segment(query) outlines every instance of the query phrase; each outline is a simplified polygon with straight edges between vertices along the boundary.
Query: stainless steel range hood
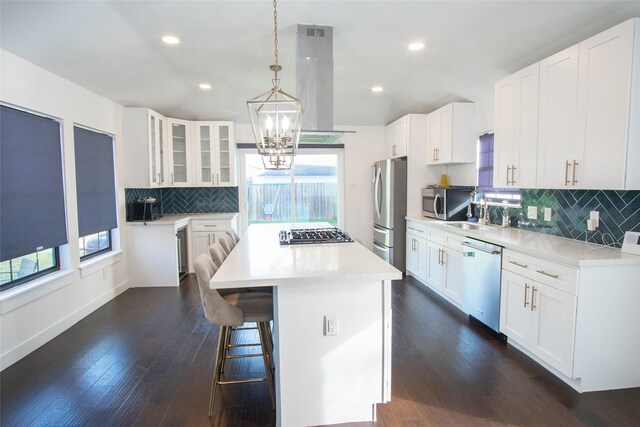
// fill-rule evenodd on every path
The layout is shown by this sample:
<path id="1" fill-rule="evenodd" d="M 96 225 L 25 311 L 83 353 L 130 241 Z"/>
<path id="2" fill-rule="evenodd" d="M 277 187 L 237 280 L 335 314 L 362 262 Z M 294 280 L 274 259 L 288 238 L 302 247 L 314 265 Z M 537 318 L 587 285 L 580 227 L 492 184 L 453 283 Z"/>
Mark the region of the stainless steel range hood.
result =
<path id="1" fill-rule="evenodd" d="M 303 111 L 300 139 L 300 144 L 334 144 L 346 133 L 355 133 L 351 131 L 338 131 L 334 129 L 333 62 L 333 28 L 328 26 L 297 24 L 297 92 Z"/>

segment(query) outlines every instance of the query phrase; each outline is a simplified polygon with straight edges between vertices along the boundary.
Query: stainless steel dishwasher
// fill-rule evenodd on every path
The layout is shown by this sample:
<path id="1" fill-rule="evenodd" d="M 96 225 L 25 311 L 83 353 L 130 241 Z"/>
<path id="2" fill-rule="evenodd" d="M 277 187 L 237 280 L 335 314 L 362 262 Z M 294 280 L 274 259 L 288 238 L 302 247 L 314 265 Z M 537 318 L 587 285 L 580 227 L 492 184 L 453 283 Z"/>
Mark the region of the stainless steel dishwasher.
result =
<path id="1" fill-rule="evenodd" d="M 501 262 L 502 247 L 478 240 L 468 238 L 462 243 L 464 256 L 463 267 L 464 288 L 463 301 L 463 309 L 471 317 L 486 325 L 498 333 L 501 340 L 507 337 L 499 333 L 500 298 Z"/>

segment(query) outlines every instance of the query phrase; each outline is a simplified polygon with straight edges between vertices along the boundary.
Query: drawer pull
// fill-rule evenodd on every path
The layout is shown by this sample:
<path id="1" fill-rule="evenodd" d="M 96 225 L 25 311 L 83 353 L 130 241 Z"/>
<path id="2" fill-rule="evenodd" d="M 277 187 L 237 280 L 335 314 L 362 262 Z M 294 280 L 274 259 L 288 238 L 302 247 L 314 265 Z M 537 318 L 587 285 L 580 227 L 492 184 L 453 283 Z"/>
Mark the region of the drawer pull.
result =
<path id="1" fill-rule="evenodd" d="M 511 260 L 508 262 L 519 267 L 526 268 L 529 266 L 526 264 L 521 264 L 515 261 Z"/>
<path id="2" fill-rule="evenodd" d="M 550 277 L 557 279 L 559 276 L 560 275 L 548 273 L 543 270 L 536 270 L 536 272 L 544 275 Z"/>
<path id="3" fill-rule="evenodd" d="M 531 311 L 533 311 L 533 310 L 538 307 L 535 304 L 535 299 L 536 287 L 534 286 L 532 286 L 532 291 L 531 296 L 532 294 L 531 303 Z"/>
<path id="4" fill-rule="evenodd" d="M 529 287 L 529 285 L 525 283 L 524 300 L 524 308 L 526 308 L 529 303 L 528 304 L 527 298 L 527 294 Z"/>

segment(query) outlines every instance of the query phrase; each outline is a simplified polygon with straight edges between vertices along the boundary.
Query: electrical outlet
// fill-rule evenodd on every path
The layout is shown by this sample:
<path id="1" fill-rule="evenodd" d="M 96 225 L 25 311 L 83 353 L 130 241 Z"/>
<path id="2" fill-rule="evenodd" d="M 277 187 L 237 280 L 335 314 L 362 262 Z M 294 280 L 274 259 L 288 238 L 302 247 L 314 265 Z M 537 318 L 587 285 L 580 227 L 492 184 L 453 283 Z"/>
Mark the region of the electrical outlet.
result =
<path id="1" fill-rule="evenodd" d="M 595 228 L 594 221 L 591 219 L 587 219 L 587 230 L 590 231 L 595 231 L 596 227 Z"/>
<path id="2" fill-rule="evenodd" d="M 333 315 L 325 315 L 324 320 L 324 336 L 338 336 L 338 321 L 337 314 Z"/>
<path id="3" fill-rule="evenodd" d="M 529 219 L 533 219 L 536 220 L 537 218 L 537 207 L 535 206 L 529 206 L 527 212 L 527 216 Z"/>
<path id="4" fill-rule="evenodd" d="M 599 211 L 592 211 L 591 210 L 589 219 L 591 220 L 594 227 L 595 228 L 597 229 L 599 226 Z"/>
<path id="5" fill-rule="evenodd" d="M 547 221 L 551 221 L 552 219 L 552 209 L 547 207 L 548 208 L 544 208 L 544 220 Z"/>

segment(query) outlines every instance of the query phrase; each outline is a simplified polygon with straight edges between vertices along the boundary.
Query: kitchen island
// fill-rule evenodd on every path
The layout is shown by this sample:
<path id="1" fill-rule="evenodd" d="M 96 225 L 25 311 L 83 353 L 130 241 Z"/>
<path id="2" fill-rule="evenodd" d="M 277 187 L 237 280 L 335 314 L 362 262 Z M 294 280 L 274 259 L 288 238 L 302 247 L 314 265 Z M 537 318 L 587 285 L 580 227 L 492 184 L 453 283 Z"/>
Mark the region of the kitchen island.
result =
<path id="1" fill-rule="evenodd" d="M 281 246 L 278 237 L 279 230 L 294 228 L 327 227 L 328 223 L 314 224 L 282 224 L 252 225 L 211 280 L 210 287 L 215 288 L 274 286 L 274 357 L 276 364 L 276 421 L 279 426 L 304 426 L 376 420 L 375 404 L 390 400 L 391 368 L 391 281 L 403 277 L 399 271 L 356 242 Z M 327 317 L 336 319 L 336 334 L 330 336 L 325 325 Z"/>

